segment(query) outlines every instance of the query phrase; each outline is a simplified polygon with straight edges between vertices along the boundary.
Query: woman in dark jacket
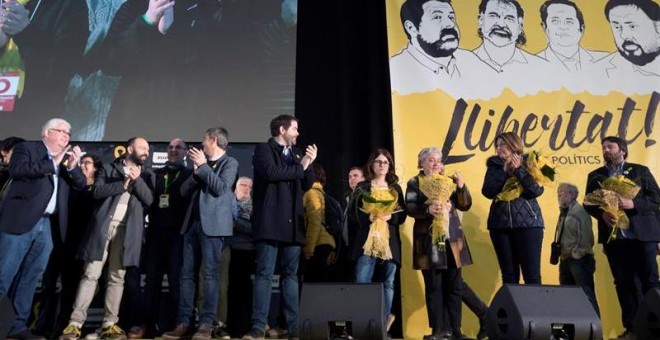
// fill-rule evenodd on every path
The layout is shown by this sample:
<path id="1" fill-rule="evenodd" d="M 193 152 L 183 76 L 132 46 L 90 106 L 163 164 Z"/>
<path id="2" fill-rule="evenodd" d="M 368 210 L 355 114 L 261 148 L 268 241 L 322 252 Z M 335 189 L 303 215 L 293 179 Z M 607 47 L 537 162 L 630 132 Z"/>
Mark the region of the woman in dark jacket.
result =
<path id="1" fill-rule="evenodd" d="M 419 178 L 443 173 L 442 154 L 437 147 L 429 147 L 421 150 L 418 156 L 419 167 L 423 169 L 419 174 L 408 181 L 406 193 L 406 210 L 409 216 L 415 218 L 413 229 L 413 269 L 421 270 L 424 279 L 426 303 L 429 322 L 429 326 L 432 330 L 432 335 L 423 337 L 425 340 L 442 339 L 448 336 L 460 338 L 462 281 L 461 272 L 461 267 L 472 263 L 471 255 L 461 225 L 457 210 L 466 211 L 470 208 L 472 203 L 470 194 L 461 175 L 457 174 L 455 180 L 456 188 L 449 198 L 449 202 L 427 202 L 428 198 L 420 188 Z M 440 205 L 450 203 L 449 216 L 449 234 L 444 243 L 444 250 L 433 247 L 433 242 L 431 234 L 431 225 L 435 216 L 439 215 L 442 208 Z M 443 315 L 447 310 L 449 323 L 444 328 L 451 330 L 451 334 L 443 334 Z"/>
<path id="2" fill-rule="evenodd" d="M 376 149 L 370 156 L 365 168 L 367 172 L 366 181 L 360 182 L 357 187 L 353 205 L 349 209 L 349 220 L 356 228 L 356 239 L 352 246 L 352 258 L 356 264 L 356 283 L 371 283 L 374 272 L 379 274 L 378 282 L 383 282 L 385 302 L 385 315 L 387 319 L 388 330 L 394 320 L 394 316 L 390 314 L 394 293 L 394 281 L 396 270 L 401 264 L 401 240 L 399 232 L 399 226 L 405 222 L 406 216 L 404 209 L 404 199 L 401 187 L 397 184 L 398 178 L 394 172 L 394 163 L 390 152 L 384 149 Z M 363 247 L 368 240 L 371 224 L 374 219 L 380 219 L 387 222 L 389 234 L 389 248 L 391 252 L 392 258 L 387 260 L 378 258 L 372 255 L 366 255 Z M 364 203 L 363 198 L 365 194 L 379 189 L 396 191 L 397 208 L 393 213 L 383 216 L 372 215 L 363 210 Z"/>
<path id="3" fill-rule="evenodd" d="M 544 188 L 533 179 L 523 165 L 526 157 L 523 153 L 523 141 L 511 131 L 497 135 L 495 142 L 497 155 L 489 158 L 487 162 L 487 169 L 482 189 L 482 194 L 492 200 L 489 213 L 487 225 L 498 260 L 502 274 L 502 282 L 518 284 L 521 270 L 526 284 L 541 284 L 540 267 L 540 260 L 544 223 L 540 207 L 536 199 L 543 193 Z M 521 185 L 522 191 L 519 197 L 509 200 L 502 200 L 497 198 L 498 194 L 502 193 L 506 180 L 512 177 Z"/>

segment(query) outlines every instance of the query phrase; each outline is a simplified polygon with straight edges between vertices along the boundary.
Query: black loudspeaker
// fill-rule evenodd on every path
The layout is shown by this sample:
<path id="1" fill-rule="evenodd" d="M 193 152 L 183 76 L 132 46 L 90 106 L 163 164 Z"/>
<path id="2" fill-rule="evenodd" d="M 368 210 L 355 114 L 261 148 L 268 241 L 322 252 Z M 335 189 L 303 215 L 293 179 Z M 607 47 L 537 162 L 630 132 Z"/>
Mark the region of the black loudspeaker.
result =
<path id="1" fill-rule="evenodd" d="M 351 284 L 307 283 L 303 285 L 300 304 L 298 325 L 300 339 L 307 340 L 334 339 L 372 339 L 376 340 L 387 339 L 384 320 L 384 306 L 383 287 L 381 283 Z"/>
<path id="2" fill-rule="evenodd" d="M 0 339 L 6 338 L 15 319 L 15 315 L 11 301 L 6 297 L 0 295 Z"/>
<path id="3" fill-rule="evenodd" d="M 602 339 L 602 327 L 598 316 L 594 310 L 583 290 L 579 287 L 573 286 L 519 285 L 505 284 L 496 294 L 488 310 L 487 325 L 487 332 L 490 339 L 508 339 L 512 340 L 525 339 L 572 339 Z"/>
<path id="4" fill-rule="evenodd" d="M 660 339 L 660 288 L 654 288 L 656 289 L 649 290 L 639 305 L 636 316 L 634 329 L 638 339 Z"/>

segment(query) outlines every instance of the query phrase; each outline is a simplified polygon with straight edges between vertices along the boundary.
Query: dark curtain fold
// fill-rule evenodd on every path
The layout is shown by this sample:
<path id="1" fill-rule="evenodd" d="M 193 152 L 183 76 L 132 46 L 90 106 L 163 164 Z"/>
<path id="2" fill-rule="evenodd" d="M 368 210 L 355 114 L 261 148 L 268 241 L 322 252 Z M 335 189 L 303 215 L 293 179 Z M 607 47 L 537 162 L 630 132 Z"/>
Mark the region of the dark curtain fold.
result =
<path id="1" fill-rule="evenodd" d="M 338 198 L 347 188 L 347 173 L 351 166 L 364 166 L 371 151 L 379 147 L 392 151 L 392 123 L 387 41 L 385 0 L 340 0 L 334 1 L 298 0 L 297 60 L 296 71 L 296 116 L 300 121 L 300 137 L 298 143 L 301 147 L 314 142 L 319 148 L 318 162 L 325 168 L 328 180 L 326 186 L 328 193 Z M 399 271 L 397 273 L 392 311 L 398 318 L 389 333 L 396 338 L 402 336 Z"/>
<path id="2" fill-rule="evenodd" d="M 316 143 L 319 148 L 318 162 L 326 169 L 328 179 L 327 190 L 338 198 L 347 187 L 347 172 L 350 167 L 364 165 L 370 152 L 379 146 L 392 150 L 392 124 L 385 9 L 385 2 L 381 0 L 347 0 L 329 1 L 299 0 L 298 15 L 296 87 L 296 117 L 300 120 L 301 134 L 298 145 Z"/>

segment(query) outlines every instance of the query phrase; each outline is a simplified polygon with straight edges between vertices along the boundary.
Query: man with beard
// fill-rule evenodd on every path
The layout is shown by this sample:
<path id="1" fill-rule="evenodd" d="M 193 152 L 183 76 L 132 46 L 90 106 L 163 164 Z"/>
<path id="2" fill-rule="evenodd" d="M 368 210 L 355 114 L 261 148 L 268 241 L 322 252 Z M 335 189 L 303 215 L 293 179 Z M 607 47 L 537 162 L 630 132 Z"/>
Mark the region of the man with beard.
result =
<path id="1" fill-rule="evenodd" d="M 650 290 L 660 286 L 658 279 L 658 268 L 656 260 L 656 245 L 660 238 L 660 222 L 659 218 L 660 190 L 653 175 L 646 166 L 627 162 L 628 150 L 626 141 L 618 137 L 608 136 L 602 140 L 602 149 L 605 165 L 589 173 L 586 190 L 587 194 L 601 188 L 601 183 L 609 177 L 622 176 L 634 182 L 641 189 L 633 199 L 618 198 L 618 208 L 624 211 L 630 222 L 628 229 L 616 228 L 614 237 L 610 237 L 617 226 L 615 216 L 594 205 L 584 206 L 588 213 L 598 220 L 598 242 L 602 244 L 609 263 L 622 313 L 622 321 L 625 331 L 618 339 L 635 339 L 634 328 L 634 321 L 642 296 Z"/>
<path id="2" fill-rule="evenodd" d="M 547 48 L 538 53 L 537 55 L 547 60 L 552 64 L 556 66 L 558 70 L 562 70 L 566 72 L 579 72 L 587 68 L 595 61 L 607 55 L 609 53 L 596 51 L 587 50 L 581 47 L 580 43 L 585 31 L 585 26 L 584 17 L 581 11 L 573 1 L 567 0 L 548 0 L 540 7 L 541 21 L 541 25 L 545 32 L 548 42 Z"/>
<path id="3" fill-rule="evenodd" d="M 272 120 L 270 124 L 271 139 L 256 146 L 252 160 L 254 172 L 253 219 L 252 230 L 256 253 L 256 269 L 254 278 L 252 323 L 251 330 L 241 338 L 245 340 L 264 339 L 271 298 L 273 273 L 279 256 L 280 279 L 284 314 L 286 318 L 289 338 L 298 338 L 298 323 L 299 293 L 297 276 L 301 247 L 306 241 L 303 205 L 303 192 L 310 189 L 313 183 L 313 170 L 310 166 L 317 156 L 317 148 L 314 144 L 307 146 L 303 156 L 295 147 L 298 134 L 298 121 L 291 115 L 280 115 Z"/>
<path id="4" fill-rule="evenodd" d="M 524 11 L 517 0 L 482 0 L 479 6 L 479 14 L 478 18 L 479 26 L 478 34 L 484 42 L 473 51 L 479 58 L 501 73 L 523 76 L 534 70 L 547 70 L 548 64 L 546 60 L 531 54 L 519 48 L 527 42 L 523 28 Z"/>
<path id="5" fill-rule="evenodd" d="M 458 48 L 460 37 L 453 8 L 450 0 L 407 0 L 401 7 L 400 15 L 403 28 L 409 40 L 408 45 L 400 52 L 390 58 L 391 82 L 392 89 L 400 94 L 407 94 L 413 92 L 423 92 L 441 88 L 448 89 L 447 85 L 456 86 L 457 80 L 462 79 L 466 82 L 470 80 L 482 80 L 485 74 L 494 73 L 492 68 L 480 61 L 472 52 Z"/>
<path id="6" fill-rule="evenodd" d="M 87 311 L 94 297 L 98 282 L 106 260 L 108 261 L 108 280 L 105 301 L 101 338 L 126 339 L 125 333 L 117 324 L 119 320 L 118 315 L 124 288 L 124 279 L 127 267 L 139 265 L 145 212 L 153 202 L 154 173 L 142 168 L 149 155 L 149 144 L 144 138 L 136 137 L 128 141 L 127 153 L 119 157 L 111 164 L 105 164 L 97 173 L 92 196 L 98 201 L 90 225 L 82 239 L 78 255 L 81 260 L 85 261 L 84 272 L 79 285 L 70 320 L 60 339 L 78 339 L 81 335 L 81 328 L 87 317 Z"/>
<path id="7" fill-rule="evenodd" d="M 616 88 L 625 89 L 636 92 L 649 93 L 658 89 L 658 82 L 660 78 L 660 33 L 660 6 L 652 0 L 610 0 L 605 7 L 605 14 L 611 27 L 618 53 L 615 52 L 599 61 L 599 65 Z"/>

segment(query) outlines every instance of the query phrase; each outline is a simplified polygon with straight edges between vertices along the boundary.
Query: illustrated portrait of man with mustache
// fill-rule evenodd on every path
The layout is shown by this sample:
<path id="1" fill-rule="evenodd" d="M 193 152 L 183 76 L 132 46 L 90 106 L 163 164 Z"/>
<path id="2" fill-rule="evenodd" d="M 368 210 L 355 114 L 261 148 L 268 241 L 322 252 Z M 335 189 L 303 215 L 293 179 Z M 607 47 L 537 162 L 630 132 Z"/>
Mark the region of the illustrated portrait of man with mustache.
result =
<path id="1" fill-rule="evenodd" d="M 519 73 L 522 77 L 531 70 L 548 67 L 548 62 L 519 48 L 527 42 L 523 28 L 524 10 L 516 0 L 482 0 L 479 6 L 478 20 L 479 24 L 479 35 L 483 40 L 482 44 L 473 51 L 479 58 L 501 73 Z"/>
<path id="2" fill-rule="evenodd" d="M 605 73 L 615 88 L 626 89 L 626 86 L 633 86 L 637 93 L 649 93 L 653 91 L 658 91 L 658 82 L 660 75 L 660 20 L 660 6 L 652 0 L 609 0 L 606 5 L 604 11 L 611 28 L 617 51 L 598 61 L 598 65 Z"/>
<path id="3" fill-rule="evenodd" d="M 400 12 L 401 22 L 408 39 L 408 45 L 390 59 L 391 81 L 392 90 L 401 94 L 430 91 L 450 85 L 455 86 L 458 81 L 477 80 L 483 80 L 486 74 L 495 74 L 494 70 L 479 59 L 475 54 L 470 51 L 459 48 L 460 35 L 456 20 L 456 16 L 450 0 L 408 0 L 403 3 Z"/>

